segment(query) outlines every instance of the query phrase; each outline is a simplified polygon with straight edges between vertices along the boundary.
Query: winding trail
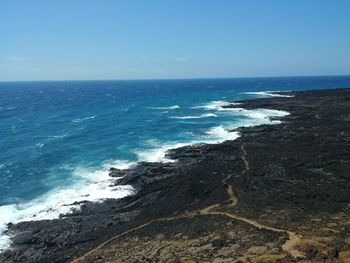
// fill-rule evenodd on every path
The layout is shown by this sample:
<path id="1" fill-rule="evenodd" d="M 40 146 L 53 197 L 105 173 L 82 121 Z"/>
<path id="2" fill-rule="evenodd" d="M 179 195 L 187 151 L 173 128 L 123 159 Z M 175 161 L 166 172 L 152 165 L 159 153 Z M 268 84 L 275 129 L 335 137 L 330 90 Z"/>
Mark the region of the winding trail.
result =
<path id="1" fill-rule="evenodd" d="M 242 144 L 240 148 L 241 148 L 242 153 L 243 151 L 243 156 L 242 154 L 241 158 L 245 165 L 245 169 L 242 173 L 242 174 L 245 173 L 250 170 L 250 165 L 248 160 L 247 157 L 248 156 L 245 148 L 247 146 L 244 144 Z"/>
<path id="2" fill-rule="evenodd" d="M 236 194 L 232 185 L 228 183 L 228 179 L 229 180 L 232 178 L 233 174 L 229 174 L 223 181 L 223 184 L 225 184 L 227 189 L 227 193 L 229 197 L 230 204 L 227 206 L 231 207 L 235 207 L 238 204 L 239 200 L 239 199 Z M 242 144 L 241 147 L 243 154 L 241 157 L 241 158 L 245 165 L 245 169 L 241 172 L 241 175 L 243 175 L 250 170 L 249 162 L 248 161 L 246 155 L 247 157 L 247 153 L 245 149 L 245 144 Z"/>
<path id="3" fill-rule="evenodd" d="M 168 221 L 184 218 L 192 218 L 196 216 L 204 216 L 208 215 L 221 216 L 232 219 L 244 222 L 257 228 L 278 233 L 285 233 L 288 235 L 288 239 L 282 246 L 282 250 L 288 254 L 295 258 L 303 258 L 306 256 L 295 247 L 300 242 L 301 238 L 297 233 L 289 230 L 274 227 L 262 224 L 254 220 L 250 219 L 227 212 L 218 211 L 217 209 L 221 207 L 221 204 L 217 203 L 196 211 L 188 212 L 179 215 L 175 215 L 167 217 L 159 218 L 152 220 L 146 223 L 130 229 L 115 236 L 107 240 L 101 244 L 80 257 L 77 258 L 71 261 L 71 263 L 82 263 L 89 256 L 93 254 L 107 245 L 121 237 L 148 226 L 155 222 Z M 230 202 L 227 206 L 232 208 L 238 204 L 239 200 L 236 194 L 232 185 L 227 182 L 232 178 L 232 174 L 230 174 L 222 181 L 226 186 L 226 190 L 229 197 L 228 200 Z M 245 165 L 245 169 L 240 173 L 242 175 L 250 170 L 250 165 L 247 156 L 248 156 L 247 152 L 245 148 L 245 144 L 242 144 L 240 148 L 242 151 L 241 159 Z"/>
<path id="4" fill-rule="evenodd" d="M 115 236 L 107 240 L 98 246 L 88 252 L 80 257 L 75 259 L 70 262 L 73 263 L 79 263 L 83 262 L 86 258 L 105 246 L 117 239 L 126 235 L 133 232 L 148 226 L 152 224 L 153 223 L 163 221 L 169 221 L 184 218 L 188 218 L 193 217 L 197 214 L 193 213 L 186 213 L 186 214 L 175 216 L 160 218 L 152 220 L 146 223 L 130 229 Z"/>
<path id="5" fill-rule="evenodd" d="M 282 246 L 282 250 L 289 254 L 295 258 L 302 258 L 306 256 L 301 252 L 295 248 L 301 239 L 301 237 L 296 233 L 292 231 L 287 230 L 264 225 L 256 221 L 226 212 L 216 211 L 211 211 L 216 208 L 220 207 L 220 204 L 216 204 L 205 208 L 199 211 L 200 214 L 205 215 L 216 215 L 223 216 L 244 222 L 253 226 L 257 228 L 271 231 L 279 233 L 287 233 L 289 238 Z M 227 182 L 233 175 L 231 174 L 225 178 L 223 182 L 227 187 L 227 193 L 231 202 L 228 206 L 233 207 L 237 205 L 239 200 L 235 193 L 232 185 Z M 240 147 L 243 153 L 241 158 L 245 165 L 245 169 L 240 173 L 242 175 L 250 170 L 250 166 L 249 162 L 247 158 L 248 154 L 245 148 L 245 144 L 242 144 Z"/>
<path id="6" fill-rule="evenodd" d="M 239 200 L 236 195 L 234 189 L 232 185 L 228 183 L 228 180 L 232 178 L 232 174 L 230 174 L 223 180 L 223 184 L 225 184 L 227 188 L 227 193 L 229 197 L 228 201 L 231 202 L 227 205 L 230 207 L 234 207 L 238 204 Z"/>

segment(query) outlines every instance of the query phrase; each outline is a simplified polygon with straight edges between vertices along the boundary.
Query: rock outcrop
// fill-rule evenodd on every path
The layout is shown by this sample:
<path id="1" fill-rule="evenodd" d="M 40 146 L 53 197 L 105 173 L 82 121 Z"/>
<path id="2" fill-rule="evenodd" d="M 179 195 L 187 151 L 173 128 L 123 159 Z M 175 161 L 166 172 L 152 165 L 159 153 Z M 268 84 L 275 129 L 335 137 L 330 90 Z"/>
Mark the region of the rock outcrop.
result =
<path id="1" fill-rule="evenodd" d="M 120 178 L 117 184 L 132 184 L 137 191 L 135 195 L 117 200 L 107 200 L 101 203 L 83 202 L 80 210 L 56 220 L 25 222 L 9 226 L 9 233 L 13 238 L 13 249 L 0 254 L 0 262 L 198 262 L 349 262 L 350 246 L 350 88 L 287 93 L 295 96 L 241 101 L 239 107 L 250 108 L 268 108 L 288 111 L 290 115 L 281 118 L 282 124 L 240 128 L 241 137 L 233 141 L 228 141 L 218 144 L 201 144 L 170 150 L 167 157 L 178 160 L 172 163 L 140 163 L 128 170 L 110 169 L 111 176 Z"/>

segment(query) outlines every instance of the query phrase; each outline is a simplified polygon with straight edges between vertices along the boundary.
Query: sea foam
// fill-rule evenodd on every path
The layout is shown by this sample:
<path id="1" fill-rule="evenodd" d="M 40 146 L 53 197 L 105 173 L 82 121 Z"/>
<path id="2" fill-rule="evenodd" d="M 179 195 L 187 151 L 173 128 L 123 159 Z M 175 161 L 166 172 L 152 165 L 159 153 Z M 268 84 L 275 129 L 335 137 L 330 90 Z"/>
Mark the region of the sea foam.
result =
<path id="1" fill-rule="evenodd" d="M 10 237 L 4 234 L 7 228 L 8 222 L 15 223 L 26 221 L 33 221 L 47 219 L 55 219 L 62 215 L 71 213 L 73 209 L 79 209 L 80 205 L 73 204 L 84 201 L 90 201 L 99 202 L 111 198 L 116 199 L 125 197 L 134 193 L 133 187 L 129 185 L 115 185 L 116 179 L 109 176 L 108 170 L 111 166 L 118 168 L 125 169 L 130 167 L 135 163 L 123 160 L 116 161 L 106 162 L 101 168 L 78 167 L 73 170 L 74 180 L 75 183 L 65 187 L 58 187 L 39 197 L 29 201 L 10 205 L 0 206 L 0 251 L 9 248 L 10 244 Z"/>
<path id="2" fill-rule="evenodd" d="M 193 109 L 199 109 L 215 111 L 216 113 L 210 113 L 194 116 L 174 116 L 170 118 L 183 119 L 203 118 L 210 117 L 216 117 L 220 114 L 233 115 L 242 117 L 241 121 L 237 123 L 227 123 L 217 126 L 212 127 L 201 136 L 200 135 L 191 141 L 187 142 L 161 142 L 157 140 L 149 140 L 148 143 L 150 147 L 147 149 L 137 149 L 133 152 L 138 156 L 138 161 L 157 162 L 174 162 L 177 160 L 173 160 L 166 157 L 166 154 L 169 150 L 195 144 L 204 143 L 211 144 L 216 143 L 220 143 L 224 141 L 237 139 L 240 135 L 239 132 L 233 131 L 235 129 L 239 127 L 245 127 L 266 124 L 277 124 L 281 122 L 278 120 L 272 120 L 271 117 L 282 117 L 288 115 L 289 113 L 285 111 L 266 109 L 259 109 L 229 108 L 226 106 L 236 106 L 241 104 L 239 103 L 224 101 L 213 101 L 203 105 L 190 107 Z"/>
<path id="3" fill-rule="evenodd" d="M 212 101 L 208 103 L 203 105 L 196 106 L 190 107 L 193 109 L 197 109 L 214 110 L 219 110 L 226 106 L 240 105 L 240 103 L 224 101 Z"/>
<path id="4" fill-rule="evenodd" d="M 172 106 L 157 107 L 149 107 L 150 109 L 165 110 L 171 110 L 180 109 L 180 106 L 176 105 L 174 105 Z"/>
<path id="5" fill-rule="evenodd" d="M 197 115 L 181 116 L 173 116 L 169 118 L 178 119 L 184 120 L 189 119 L 198 119 L 202 118 L 217 117 L 217 115 L 213 113 L 209 113 L 205 114 Z"/>
<path id="6" fill-rule="evenodd" d="M 77 123 L 86 121 L 92 119 L 93 119 L 97 116 L 88 116 L 90 117 L 81 118 L 77 118 L 72 120 L 72 122 L 73 122 Z"/>
<path id="7" fill-rule="evenodd" d="M 267 97 L 265 96 L 270 97 L 294 97 L 293 95 L 281 94 L 275 92 L 279 92 L 277 91 L 261 91 L 259 92 L 244 92 L 243 94 L 258 96 Z M 284 92 L 286 92 L 285 90 Z"/>

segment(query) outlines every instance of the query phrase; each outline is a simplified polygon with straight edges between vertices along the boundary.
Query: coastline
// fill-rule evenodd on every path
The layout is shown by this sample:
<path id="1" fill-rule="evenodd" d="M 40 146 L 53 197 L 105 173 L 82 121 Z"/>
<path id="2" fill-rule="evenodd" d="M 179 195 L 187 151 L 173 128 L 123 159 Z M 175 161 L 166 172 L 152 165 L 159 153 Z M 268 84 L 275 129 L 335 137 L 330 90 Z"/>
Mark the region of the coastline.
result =
<path id="1" fill-rule="evenodd" d="M 142 162 L 127 171 L 113 170 L 111 176 L 125 175 L 118 181 L 122 184 L 132 185 L 136 190 L 136 194 L 122 199 L 109 199 L 102 203 L 83 202 L 81 210 L 57 220 L 31 221 L 9 226 L 9 234 L 14 235 L 13 250 L 0 254 L 0 262 L 64 262 L 83 255 L 81 262 L 104 260 L 115 257 L 116 262 L 124 262 L 128 259 L 146 260 L 149 256 L 161 262 L 196 259 L 214 261 L 217 257 L 244 261 L 268 255 L 282 262 L 294 262 L 298 257 L 321 260 L 329 258 L 338 259 L 342 252 L 350 249 L 345 237 L 350 233 L 350 225 L 345 223 L 350 219 L 349 205 L 350 195 L 345 189 L 350 186 L 350 178 L 345 176 L 349 171 L 349 125 L 350 89 L 297 91 L 287 93 L 296 97 L 278 97 L 240 101 L 241 105 L 225 106 L 249 109 L 263 108 L 287 111 L 290 115 L 278 118 L 282 120 L 282 124 L 257 126 L 236 129 L 242 134 L 238 139 L 221 143 L 196 145 L 170 150 L 166 157 L 179 160 L 174 163 L 152 163 Z M 192 251 L 188 251 L 188 247 L 203 248 Z M 121 243 L 125 251 L 117 250 Z M 157 250 L 154 256 L 146 253 Z M 167 244 L 165 249 L 160 246 L 162 242 Z M 149 244 L 143 247 L 146 239 Z M 164 255 L 160 252 L 168 249 Z M 140 254 L 136 249 L 139 245 Z M 235 234 L 229 235 L 230 230 Z M 225 256 L 222 251 L 226 249 Z"/>

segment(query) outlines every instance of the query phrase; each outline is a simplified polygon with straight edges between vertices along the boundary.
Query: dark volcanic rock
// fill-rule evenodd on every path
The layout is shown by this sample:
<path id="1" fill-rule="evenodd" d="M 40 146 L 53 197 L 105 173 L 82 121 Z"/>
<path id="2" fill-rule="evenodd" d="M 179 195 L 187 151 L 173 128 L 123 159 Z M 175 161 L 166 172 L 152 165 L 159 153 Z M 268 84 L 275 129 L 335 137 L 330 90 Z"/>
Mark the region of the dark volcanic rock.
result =
<path id="1" fill-rule="evenodd" d="M 127 173 L 127 171 L 125 170 L 114 168 L 110 168 L 109 172 L 109 176 L 114 177 L 122 177 L 126 175 Z"/>
<path id="2" fill-rule="evenodd" d="M 317 262 L 346 255 L 346 250 L 350 250 L 350 174 L 350 89 L 293 92 L 294 97 L 269 98 L 243 101 L 238 106 L 231 104 L 226 107 L 263 108 L 285 110 L 292 114 L 282 118 L 281 124 L 236 129 L 243 135 L 236 140 L 212 145 L 201 144 L 170 150 L 167 157 L 178 161 L 170 163 L 155 163 L 141 162 L 128 170 L 110 169 L 110 176 L 118 178 L 119 185 L 132 184 L 137 191 L 134 195 L 118 200 L 107 200 L 101 203 L 82 202 L 81 209 L 59 219 L 28 222 L 10 225 L 8 231 L 13 241 L 12 250 L 0 253 L 0 262 L 64 262 L 83 254 L 112 237 L 153 220 L 194 212 L 214 204 L 220 204 L 220 211 L 232 213 L 269 226 L 293 230 L 308 239 L 300 245 L 305 257 Z M 270 250 L 275 252 L 265 257 L 283 262 L 297 262 L 291 256 L 282 253 L 281 246 L 286 239 L 286 235 L 260 229 L 238 220 L 216 217 L 191 217 L 170 221 L 158 221 L 140 230 L 114 246 L 111 253 L 104 251 L 89 260 L 105 262 L 110 257 L 114 257 L 115 262 L 123 262 L 120 256 L 128 248 L 133 249 L 135 243 L 144 246 L 152 239 L 162 242 L 172 241 L 168 246 L 174 246 L 178 238 L 184 236 L 198 238 L 207 244 L 194 249 L 198 244 L 187 238 L 182 238 L 183 248 L 167 254 L 163 258 L 169 257 L 169 262 L 180 260 L 174 256 L 178 253 L 193 254 L 204 257 L 209 261 L 213 261 L 219 252 L 237 260 L 246 261 L 238 255 L 252 255 L 247 261 Z M 139 258 L 135 255 L 138 251 L 158 251 L 147 246 L 144 250 L 137 248 L 125 257 L 130 261 L 154 261 L 147 252 Z M 239 200 L 234 207 L 229 205 L 230 184 Z M 117 253 L 119 247 L 125 250 Z M 204 238 L 200 233 L 207 233 Z"/>
<path id="3" fill-rule="evenodd" d="M 28 231 L 24 231 L 16 235 L 13 239 L 13 244 L 16 245 L 30 244 L 31 243 L 34 241 L 33 238 L 32 232 Z"/>

